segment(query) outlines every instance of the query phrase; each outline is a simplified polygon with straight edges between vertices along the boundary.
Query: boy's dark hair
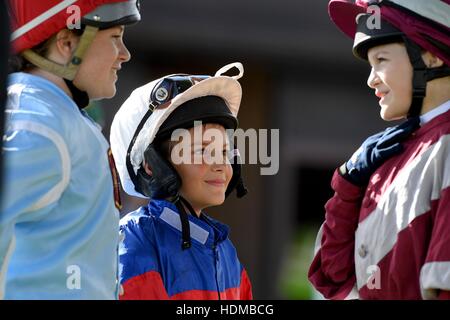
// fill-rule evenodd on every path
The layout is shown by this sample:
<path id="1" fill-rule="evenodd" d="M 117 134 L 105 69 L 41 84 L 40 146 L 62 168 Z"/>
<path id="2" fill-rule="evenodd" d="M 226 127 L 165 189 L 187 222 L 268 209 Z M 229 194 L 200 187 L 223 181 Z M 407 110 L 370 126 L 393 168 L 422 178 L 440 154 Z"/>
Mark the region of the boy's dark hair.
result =
<path id="1" fill-rule="evenodd" d="M 171 152 L 173 147 L 173 145 L 171 142 L 171 138 L 168 138 L 163 140 L 157 141 L 155 141 L 155 149 L 160 152 L 161 155 L 168 160 L 170 159 Z"/>

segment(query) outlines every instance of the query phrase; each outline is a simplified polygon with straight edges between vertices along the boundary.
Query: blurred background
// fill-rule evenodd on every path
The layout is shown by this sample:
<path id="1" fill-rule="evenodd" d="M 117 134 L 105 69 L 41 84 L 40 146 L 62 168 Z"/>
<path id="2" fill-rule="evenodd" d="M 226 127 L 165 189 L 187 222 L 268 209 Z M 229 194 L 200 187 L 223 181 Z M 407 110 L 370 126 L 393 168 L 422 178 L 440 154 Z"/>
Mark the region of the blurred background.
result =
<path id="1" fill-rule="evenodd" d="M 240 201 L 232 194 L 223 206 L 209 209 L 207 213 L 231 226 L 231 238 L 237 248 L 240 259 L 246 268 L 252 281 L 255 299 L 315 299 L 320 297 L 311 287 L 307 279 L 307 270 L 312 259 L 315 237 L 324 217 L 324 204 L 332 195 L 330 182 L 334 169 L 350 157 L 368 135 L 380 130 L 385 126 L 379 117 L 377 99 L 365 83 L 370 69 L 365 63 L 354 58 L 351 52 L 352 41 L 342 34 L 329 19 L 327 12 L 328 0 L 237 0 L 219 1 L 197 0 L 144 0 L 141 5 L 143 19 L 141 23 L 126 30 L 125 40 L 133 58 L 121 71 L 118 84 L 118 93 L 115 98 L 94 104 L 88 111 L 103 125 L 105 137 L 109 137 L 109 127 L 115 113 L 133 89 L 161 76 L 172 73 L 213 74 L 223 65 L 237 61 L 243 63 L 246 73 L 240 81 L 243 88 L 243 98 L 239 115 L 240 127 L 244 129 L 280 129 L 280 169 L 275 176 L 261 176 L 259 165 L 244 165 L 244 178 L 250 193 Z M 122 216 L 146 202 L 123 195 L 124 205 Z"/>

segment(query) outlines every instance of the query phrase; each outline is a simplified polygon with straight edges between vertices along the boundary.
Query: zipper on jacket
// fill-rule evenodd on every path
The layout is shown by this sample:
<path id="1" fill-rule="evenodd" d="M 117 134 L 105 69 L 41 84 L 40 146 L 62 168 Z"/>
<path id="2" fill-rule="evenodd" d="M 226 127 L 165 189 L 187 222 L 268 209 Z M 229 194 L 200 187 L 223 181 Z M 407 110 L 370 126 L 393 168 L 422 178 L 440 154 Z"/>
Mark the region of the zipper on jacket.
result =
<path id="1" fill-rule="evenodd" d="M 214 252 L 214 263 L 215 277 L 216 285 L 218 296 L 218 300 L 221 300 L 221 294 L 219 285 L 217 265 L 218 265 L 219 259 L 217 249 L 217 243 L 215 239 L 212 248 Z M 215 226 L 210 223 L 206 217 L 202 214 L 200 218 L 207 224 L 215 231 Z"/>
<path id="2" fill-rule="evenodd" d="M 215 244 L 213 245 L 214 255 L 215 273 L 215 277 L 217 290 L 218 296 L 218 300 L 221 300 L 220 290 L 218 278 L 218 273 L 217 266 L 218 262 L 217 245 Z"/>

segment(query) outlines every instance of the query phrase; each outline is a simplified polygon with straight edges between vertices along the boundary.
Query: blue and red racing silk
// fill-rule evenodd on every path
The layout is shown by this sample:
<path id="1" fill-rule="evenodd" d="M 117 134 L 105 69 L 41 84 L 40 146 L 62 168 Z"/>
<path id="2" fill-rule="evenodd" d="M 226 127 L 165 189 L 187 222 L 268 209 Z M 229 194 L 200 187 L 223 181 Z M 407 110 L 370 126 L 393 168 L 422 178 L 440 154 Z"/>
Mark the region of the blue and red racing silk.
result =
<path id="1" fill-rule="evenodd" d="M 199 217 L 189 215 L 190 232 L 192 241 L 192 246 L 184 251 L 181 246 L 182 238 L 180 217 L 177 208 L 173 203 L 163 200 L 151 200 L 147 207 L 142 207 L 124 217 L 121 221 L 120 229 L 122 241 L 119 249 L 120 261 L 120 279 L 123 289 L 119 299 L 199 299 L 204 300 L 227 299 L 252 299 L 251 283 L 245 270 L 238 259 L 236 250 L 228 237 L 229 227 L 203 214 Z"/>

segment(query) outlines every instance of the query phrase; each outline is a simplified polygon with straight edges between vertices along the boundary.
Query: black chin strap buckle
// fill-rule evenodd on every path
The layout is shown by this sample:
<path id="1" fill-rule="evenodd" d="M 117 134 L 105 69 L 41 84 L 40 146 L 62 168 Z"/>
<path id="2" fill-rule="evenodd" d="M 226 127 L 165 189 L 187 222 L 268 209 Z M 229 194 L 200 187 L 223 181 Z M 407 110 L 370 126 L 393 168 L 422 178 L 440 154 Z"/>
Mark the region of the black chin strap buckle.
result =
<path id="1" fill-rule="evenodd" d="M 426 94 L 427 78 L 427 70 L 422 68 L 418 69 L 414 69 L 413 76 L 413 98 L 424 98 Z"/>
<path id="2" fill-rule="evenodd" d="M 407 117 L 412 118 L 420 115 L 422 108 L 424 97 L 426 96 L 427 78 L 427 70 L 423 68 L 414 68 L 413 75 L 413 84 L 412 101 Z"/>
<path id="3" fill-rule="evenodd" d="M 182 249 L 185 250 L 190 248 L 191 246 L 191 241 L 188 240 L 188 241 L 183 240 L 182 245 Z"/>

